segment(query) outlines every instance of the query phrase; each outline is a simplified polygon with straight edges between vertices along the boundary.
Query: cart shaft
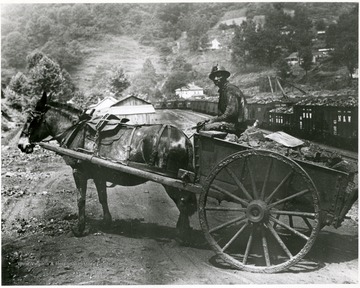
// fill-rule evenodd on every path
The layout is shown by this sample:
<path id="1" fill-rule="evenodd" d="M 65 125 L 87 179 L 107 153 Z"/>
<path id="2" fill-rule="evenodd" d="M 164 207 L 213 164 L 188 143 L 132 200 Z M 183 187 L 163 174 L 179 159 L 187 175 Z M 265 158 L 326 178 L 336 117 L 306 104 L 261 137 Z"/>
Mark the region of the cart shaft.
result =
<path id="1" fill-rule="evenodd" d="M 152 181 L 168 186 L 195 193 L 200 194 L 202 189 L 202 186 L 195 184 L 185 182 L 178 179 L 157 174 L 154 172 L 150 172 L 127 166 L 126 164 L 122 164 L 108 160 L 103 159 L 95 156 L 75 151 L 70 149 L 59 147 L 49 144 L 40 141 L 39 145 L 45 149 L 50 150 L 59 154 L 75 158 L 76 159 L 89 162 L 93 164 L 112 169 L 125 173 L 129 174 Z"/>

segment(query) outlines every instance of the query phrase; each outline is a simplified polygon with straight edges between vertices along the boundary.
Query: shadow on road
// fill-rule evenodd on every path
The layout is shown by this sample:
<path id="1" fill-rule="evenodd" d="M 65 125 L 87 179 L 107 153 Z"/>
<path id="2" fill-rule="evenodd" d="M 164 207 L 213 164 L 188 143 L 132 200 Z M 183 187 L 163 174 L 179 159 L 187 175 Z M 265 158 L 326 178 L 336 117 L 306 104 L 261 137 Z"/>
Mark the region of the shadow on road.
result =
<path id="1" fill-rule="evenodd" d="M 180 240 L 176 232 L 176 228 L 174 227 L 162 226 L 155 223 L 145 223 L 138 219 L 128 219 L 114 220 L 110 227 L 104 227 L 101 221 L 99 220 L 88 219 L 88 221 L 91 226 L 91 233 L 94 229 L 96 231 L 100 231 L 111 234 L 120 235 L 125 237 L 136 238 L 148 238 L 153 239 L 159 242 L 171 242 L 172 240 L 176 240 L 183 245 L 193 248 L 211 250 L 207 243 L 203 235 L 202 231 L 198 230 L 192 230 L 187 239 L 186 243 Z"/>
<path id="2" fill-rule="evenodd" d="M 326 264 L 347 262 L 356 259 L 358 254 L 358 235 L 346 235 L 337 233 L 337 231 L 320 231 L 315 243 L 311 249 L 300 262 L 281 273 L 297 273 L 312 272 L 323 268 Z M 176 229 L 172 227 L 162 226 L 155 223 L 145 223 L 138 219 L 115 220 L 110 228 L 104 228 L 101 221 L 88 219 L 93 229 L 107 233 L 114 234 L 132 238 L 149 238 L 161 242 L 170 242 L 177 238 Z M 211 249 L 207 243 L 201 230 L 193 230 L 187 246 L 193 248 L 210 250 Z M 216 267 L 223 269 L 234 269 L 215 255 L 210 259 L 210 263 Z"/>

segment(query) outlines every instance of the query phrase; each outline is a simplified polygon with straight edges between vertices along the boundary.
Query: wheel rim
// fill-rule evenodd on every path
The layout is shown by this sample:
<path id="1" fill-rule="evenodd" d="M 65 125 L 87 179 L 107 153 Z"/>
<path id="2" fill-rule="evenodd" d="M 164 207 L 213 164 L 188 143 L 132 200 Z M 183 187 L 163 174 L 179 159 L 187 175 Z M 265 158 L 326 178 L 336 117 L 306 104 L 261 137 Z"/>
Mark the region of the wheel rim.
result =
<path id="1" fill-rule="evenodd" d="M 296 163 L 288 158 L 274 152 L 262 150 L 248 150 L 233 154 L 220 162 L 212 171 L 205 181 L 203 190 L 199 199 L 199 213 L 200 225 L 209 244 L 221 259 L 232 266 L 246 271 L 268 273 L 278 272 L 292 266 L 301 260 L 311 248 L 320 229 L 319 196 L 314 184 L 306 172 Z"/>

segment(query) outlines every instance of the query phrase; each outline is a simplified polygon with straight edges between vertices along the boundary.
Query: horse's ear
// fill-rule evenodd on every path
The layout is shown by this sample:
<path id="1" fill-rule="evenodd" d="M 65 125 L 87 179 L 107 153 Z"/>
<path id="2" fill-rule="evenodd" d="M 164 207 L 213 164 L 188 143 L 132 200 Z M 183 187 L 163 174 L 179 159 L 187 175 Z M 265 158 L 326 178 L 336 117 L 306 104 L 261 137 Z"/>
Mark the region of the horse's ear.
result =
<path id="1" fill-rule="evenodd" d="M 47 101 L 47 95 L 45 91 L 44 91 L 42 96 L 40 100 L 37 102 L 36 106 L 36 110 L 39 111 L 43 111 L 45 109 Z"/>

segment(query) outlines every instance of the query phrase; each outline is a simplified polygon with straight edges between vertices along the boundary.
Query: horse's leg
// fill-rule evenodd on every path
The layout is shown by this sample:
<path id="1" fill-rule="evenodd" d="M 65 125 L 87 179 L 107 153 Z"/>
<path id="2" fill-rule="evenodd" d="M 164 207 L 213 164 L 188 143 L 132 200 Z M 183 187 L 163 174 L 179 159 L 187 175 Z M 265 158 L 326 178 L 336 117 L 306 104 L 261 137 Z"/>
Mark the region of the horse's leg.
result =
<path id="1" fill-rule="evenodd" d="M 102 206 L 103 210 L 103 221 L 105 225 L 110 225 L 112 221 L 112 218 L 109 210 L 107 198 L 107 192 L 106 181 L 105 181 L 99 177 L 94 177 L 94 182 L 97 189 L 99 201 Z"/>
<path id="2" fill-rule="evenodd" d="M 77 169 L 73 169 L 73 178 L 74 176 L 76 186 L 79 193 L 77 194 L 79 195 L 77 205 L 78 203 L 78 224 L 77 228 L 73 227 L 73 233 L 78 237 L 83 235 L 84 234 L 86 218 L 85 220 L 85 206 L 86 202 L 87 178 L 83 172 Z"/>
<path id="3" fill-rule="evenodd" d="M 170 197 L 175 203 L 180 213 L 176 226 L 178 235 L 180 239 L 183 243 L 188 243 L 189 239 L 192 229 L 190 225 L 189 217 L 193 215 L 196 211 L 197 207 L 196 202 L 196 195 L 190 192 L 181 190 L 176 188 L 165 186 L 165 190 Z"/>

